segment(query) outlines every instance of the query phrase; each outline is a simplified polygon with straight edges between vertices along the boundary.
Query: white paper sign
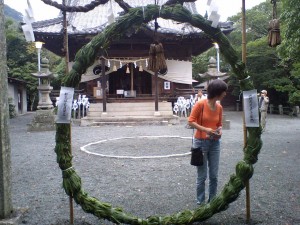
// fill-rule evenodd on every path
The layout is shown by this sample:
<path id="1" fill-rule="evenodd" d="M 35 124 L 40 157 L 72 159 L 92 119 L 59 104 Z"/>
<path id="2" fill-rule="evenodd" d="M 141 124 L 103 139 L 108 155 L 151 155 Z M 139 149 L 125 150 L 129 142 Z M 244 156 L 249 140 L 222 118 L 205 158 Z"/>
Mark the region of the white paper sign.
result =
<path id="1" fill-rule="evenodd" d="M 74 88 L 65 87 L 61 87 L 59 99 L 58 104 L 58 110 L 57 114 L 56 123 L 70 123 L 71 119 L 72 103 L 73 102 Z"/>
<path id="2" fill-rule="evenodd" d="M 259 114 L 258 103 L 257 90 L 255 89 L 256 90 L 244 91 L 243 90 L 243 95 L 245 119 L 246 127 L 259 127 Z"/>

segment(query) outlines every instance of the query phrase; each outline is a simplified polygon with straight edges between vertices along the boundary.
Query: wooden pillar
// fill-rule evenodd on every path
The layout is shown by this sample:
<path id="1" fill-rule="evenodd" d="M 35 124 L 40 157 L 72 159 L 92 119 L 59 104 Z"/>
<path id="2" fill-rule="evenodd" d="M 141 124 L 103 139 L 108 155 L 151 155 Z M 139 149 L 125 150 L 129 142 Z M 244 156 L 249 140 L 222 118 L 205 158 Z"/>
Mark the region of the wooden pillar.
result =
<path id="1" fill-rule="evenodd" d="M 67 29 L 68 23 L 67 19 L 66 15 L 67 17 L 67 12 L 65 11 L 63 11 L 63 31 L 64 43 L 63 41 L 64 45 L 64 50 L 65 58 L 66 68 L 65 67 L 66 76 L 69 72 L 69 56 L 68 39 L 68 33 Z M 67 0 L 63 0 L 63 4 L 64 6 L 66 5 L 65 2 Z"/>
<path id="2" fill-rule="evenodd" d="M 101 67 L 102 71 L 100 72 L 102 72 L 101 77 L 101 84 L 102 92 L 103 108 L 103 112 L 106 112 L 106 102 L 107 104 L 106 95 L 106 84 L 107 80 L 106 82 L 105 67 L 105 58 L 103 57 L 101 57 Z"/>
<path id="3" fill-rule="evenodd" d="M 157 113 L 158 109 L 158 72 L 156 69 L 155 74 L 155 110 Z"/>
<path id="4" fill-rule="evenodd" d="M 9 113 L 8 95 L 7 70 L 6 47 L 6 41 L 4 29 L 5 20 L 4 17 L 4 7 L 3 0 L 1 0 L 0 7 L 0 50 L 1 48 L 0 57 L 0 87 L 1 91 L 0 98 L 0 219 L 8 218 L 12 212 L 11 186 L 11 149 L 8 129 Z"/>
<path id="5" fill-rule="evenodd" d="M 134 70 L 133 72 L 134 68 L 133 63 L 131 63 L 130 65 L 131 71 L 130 69 L 131 75 L 131 92 L 133 92 L 134 88 Z"/>
<path id="6" fill-rule="evenodd" d="M 69 56 L 68 39 L 68 33 L 67 28 L 68 24 L 67 17 L 67 12 L 65 11 L 62 12 L 63 16 L 63 42 L 65 58 L 65 75 L 67 76 L 69 72 Z M 74 223 L 74 211 L 73 200 L 73 196 L 69 196 L 69 203 L 70 213 L 69 218 L 70 216 L 70 224 L 73 225 Z M 66 6 L 66 0 L 63 0 L 62 2 L 63 6 Z M 79 108 L 79 119 L 80 117 L 80 106 Z M 70 135 L 70 143 L 72 143 L 72 140 Z M 71 131 L 71 122 L 70 124 L 70 133 Z M 72 154 L 72 149 L 71 152 Z"/>

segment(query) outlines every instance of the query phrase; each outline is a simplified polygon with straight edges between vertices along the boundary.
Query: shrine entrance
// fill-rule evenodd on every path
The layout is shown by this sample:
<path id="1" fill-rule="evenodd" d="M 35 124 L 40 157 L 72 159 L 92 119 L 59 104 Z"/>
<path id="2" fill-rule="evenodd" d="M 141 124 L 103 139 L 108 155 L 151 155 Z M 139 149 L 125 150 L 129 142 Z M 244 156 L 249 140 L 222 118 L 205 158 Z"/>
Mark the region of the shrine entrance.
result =
<path id="1" fill-rule="evenodd" d="M 139 71 L 138 67 L 135 68 L 133 64 L 128 64 L 117 70 L 113 72 L 108 75 L 108 98 L 110 97 L 114 98 L 115 97 L 152 97 L 152 75 L 145 70 Z"/>

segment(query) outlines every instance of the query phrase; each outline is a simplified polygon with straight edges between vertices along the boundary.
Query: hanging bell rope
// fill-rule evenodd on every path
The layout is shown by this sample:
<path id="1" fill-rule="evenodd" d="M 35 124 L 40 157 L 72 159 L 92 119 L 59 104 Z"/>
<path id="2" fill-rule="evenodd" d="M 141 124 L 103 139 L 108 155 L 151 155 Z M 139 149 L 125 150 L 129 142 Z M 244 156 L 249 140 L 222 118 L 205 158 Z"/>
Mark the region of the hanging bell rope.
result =
<path id="1" fill-rule="evenodd" d="M 150 45 L 149 56 L 149 60 L 148 69 L 154 72 L 157 71 L 167 69 L 166 61 L 164 56 L 164 52 L 163 45 L 160 43 L 156 42 Z"/>
<path id="2" fill-rule="evenodd" d="M 280 44 L 281 44 L 280 29 L 279 19 L 277 19 L 277 9 L 276 0 L 271 0 L 271 2 L 273 5 L 273 12 L 272 19 L 269 23 L 268 41 L 268 45 L 271 47 L 275 47 Z"/>
<path id="3" fill-rule="evenodd" d="M 156 41 L 150 45 L 149 56 L 149 60 L 148 69 L 154 72 L 167 69 L 166 61 L 164 55 L 164 51 L 162 43 L 160 43 L 157 41 Z M 158 27 L 159 27 L 156 18 L 155 20 L 155 24 L 154 39 L 156 39 L 156 34 Z"/>

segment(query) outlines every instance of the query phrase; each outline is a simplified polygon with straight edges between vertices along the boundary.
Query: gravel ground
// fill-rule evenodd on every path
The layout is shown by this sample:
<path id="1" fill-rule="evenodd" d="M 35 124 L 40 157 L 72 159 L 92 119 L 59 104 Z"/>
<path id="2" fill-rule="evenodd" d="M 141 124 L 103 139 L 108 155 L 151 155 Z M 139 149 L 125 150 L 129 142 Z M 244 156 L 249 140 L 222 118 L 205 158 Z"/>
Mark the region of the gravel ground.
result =
<path id="1" fill-rule="evenodd" d="M 162 215 L 171 214 L 187 209 L 193 209 L 197 207 L 195 199 L 195 186 L 196 172 L 195 168 L 189 165 L 189 156 L 184 156 L 161 158 L 129 158 L 133 156 L 163 156 L 171 154 L 182 154 L 187 153 L 191 145 L 191 129 L 186 129 L 184 119 L 179 125 L 165 126 L 114 126 L 88 127 L 72 126 L 73 163 L 77 172 L 82 179 L 83 188 L 91 195 L 105 202 L 109 202 L 115 207 L 120 206 L 127 212 L 143 218 L 153 215 Z M 10 120 L 10 132 L 12 152 L 12 168 L 13 176 L 12 180 L 13 202 L 14 207 L 20 207 L 28 209 L 22 220 L 21 224 L 34 225 L 64 225 L 69 224 L 69 199 L 62 188 L 61 172 L 56 162 L 56 156 L 54 152 L 55 142 L 55 131 L 27 133 L 27 125 L 31 120 L 34 114 L 30 113 Z M 274 115 L 268 115 L 267 130 L 262 136 L 264 144 L 255 167 L 255 173 L 250 182 L 251 196 L 251 224 L 272 225 L 293 225 L 300 224 L 300 164 L 299 149 L 300 119 L 294 117 Z M 241 112 L 226 112 L 227 117 L 231 122 L 231 129 L 223 131 L 221 158 L 219 176 L 219 191 L 235 170 L 235 165 L 242 157 L 243 136 L 242 117 Z M 217 214 L 208 220 L 200 224 L 210 224 L 237 225 L 246 224 L 245 191 L 243 190 L 237 201 L 233 202 L 227 210 Z M 98 224 L 111 225 L 112 223 L 105 220 L 100 220 L 94 216 L 84 212 L 79 205 L 74 204 L 74 224 L 81 225 L 94 225 Z M 80 150 L 81 147 L 94 142 L 99 142 L 83 148 L 88 151 L 105 156 L 93 155 Z M 128 158 L 111 158 L 107 156 L 124 156 Z"/>

